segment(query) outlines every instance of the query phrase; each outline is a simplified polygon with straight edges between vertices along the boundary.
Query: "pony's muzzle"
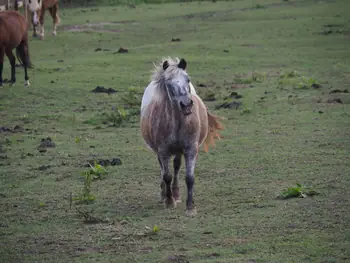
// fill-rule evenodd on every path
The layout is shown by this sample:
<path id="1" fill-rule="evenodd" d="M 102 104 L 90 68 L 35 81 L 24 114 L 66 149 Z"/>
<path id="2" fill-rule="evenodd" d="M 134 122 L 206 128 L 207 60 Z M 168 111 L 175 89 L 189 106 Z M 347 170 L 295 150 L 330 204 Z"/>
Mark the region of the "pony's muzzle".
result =
<path id="1" fill-rule="evenodd" d="M 182 111 L 184 115 L 190 115 L 192 112 L 193 105 L 193 101 L 192 99 L 188 99 L 190 100 L 186 103 L 185 103 L 182 101 L 180 101 L 180 103 L 181 111 Z"/>

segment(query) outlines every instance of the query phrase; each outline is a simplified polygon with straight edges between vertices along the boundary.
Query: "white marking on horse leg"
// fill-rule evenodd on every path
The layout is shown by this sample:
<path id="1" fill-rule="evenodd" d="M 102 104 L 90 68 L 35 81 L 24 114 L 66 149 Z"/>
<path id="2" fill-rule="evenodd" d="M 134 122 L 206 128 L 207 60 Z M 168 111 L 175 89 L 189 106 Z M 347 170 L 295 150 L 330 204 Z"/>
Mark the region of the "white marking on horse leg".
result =
<path id="1" fill-rule="evenodd" d="M 40 33 L 39 36 L 40 34 L 40 39 L 42 39 L 43 41 L 44 37 L 44 25 L 40 25 L 39 28 L 40 26 Z"/>
<path id="2" fill-rule="evenodd" d="M 57 30 L 56 32 L 57 28 L 57 23 L 54 22 L 52 34 L 53 36 L 57 36 Z"/>
<path id="3" fill-rule="evenodd" d="M 29 80 L 25 80 L 25 87 L 29 87 L 30 85 L 30 84 Z"/>

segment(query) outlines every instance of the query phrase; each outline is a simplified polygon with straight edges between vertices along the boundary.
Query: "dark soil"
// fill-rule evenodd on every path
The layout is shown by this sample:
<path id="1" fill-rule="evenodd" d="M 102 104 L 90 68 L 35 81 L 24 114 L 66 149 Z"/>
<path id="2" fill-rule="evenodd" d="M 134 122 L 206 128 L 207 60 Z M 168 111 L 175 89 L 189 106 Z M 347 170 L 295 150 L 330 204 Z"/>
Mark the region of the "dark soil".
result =
<path id="1" fill-rule="evenodd" d="M 52 167 L 51 165 L 41 165 L 43 166 L 39 166 L 37 169 L 37 170 L 42 171 L 46 170 Z"/>
<path id="2" fill-rule="evenodd" d="M 218 105 L 214 108 L 219 109 L 223 108 L 228 109 L 232 108 L 237 109 L 242 105 L 242 103 L 237 101 L 234 101 L 230 102 L 226 102 L 220 105 Z"/>
<path id="3" fill-rule="evenodd" d="M 3 126 L 4 127 L 0 127 L 0 133 L 14 133 L 23 132 L 24 130 L 24 128 L 18 125 L 15 125 L 13 129 Z"/>
<path id="4" fill-rule="evenodd" d="M 340 90 L 341 89 L 337 89 L 330 91 L 329 94 L 338 93 L 349 93 L 348 89 Z"/>
<path id="5" fill-rule="evenodd" d="M 90 167 L 90 165 L 93 166 L 96 160 L 97 165 L 98 164 L 104 166 L 112 166 L 121 165 L 122 163 L 121 159 L 119 158 L 112 158 L 111 160 L 107 159 L 91 160 L 87 161 L 87 163 L 82 166 L 86 167 Z"/>
<path id="6" fill-rule="evenodd" d="M 327 100 L 327 103 L 336 103 L 343 104 L 343 101 L 339 98 L 333 98 L 335 99 L 331 99 Z"/>
<path id="7" fill-rule="evenodd" d="M 128 53 L 129 52 L 128 49 L 124 48 L 120 47 L 122 48 L 119 48 L 117 52 L 114 53 Z"/>
<path id="8" fill-rule="evenodd" d="M 227 97 L 224 99 L 228 99 L 230 98 L 239 99 L 241 98 L 244 97 L 236 92 L 231 92 L 231 94 Z"/>
<path id="9" fill-rule="evenodd" d="M 175 42 L 180 42 L 182 40 L 179 38 L 172 38 L 172 40 L 170 41 Z"/>
<path id="10" fill-rule="evenodd" d="M 106 88 L 102 86 L 97 86 L 96 88 L 92 90 L 92 92 L 97 93 L 106 93 L 108 94 L 115 93 L 118 91 L 112 88 Z"/>
<path id="11" fill-rule="evenodd" d="M 39 152 L 46 152 L 47 150 L 47 148 L 53 148 L 57 146 L 55 144 L 50 137 L 48 137 L 46 138 L 41 140 L 40 144 L 37 148 Z"/>

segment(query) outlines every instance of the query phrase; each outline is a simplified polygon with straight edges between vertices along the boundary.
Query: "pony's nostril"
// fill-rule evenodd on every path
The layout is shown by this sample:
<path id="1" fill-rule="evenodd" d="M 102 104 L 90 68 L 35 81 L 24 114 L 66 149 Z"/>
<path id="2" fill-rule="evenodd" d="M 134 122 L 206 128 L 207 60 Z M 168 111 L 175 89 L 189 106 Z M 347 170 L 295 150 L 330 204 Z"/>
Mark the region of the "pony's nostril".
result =
<path id="1" fill-rule="evenodd" d="M 191 98 L 190 103 L 190 105 L 193 105 L 193 100 Z"/>

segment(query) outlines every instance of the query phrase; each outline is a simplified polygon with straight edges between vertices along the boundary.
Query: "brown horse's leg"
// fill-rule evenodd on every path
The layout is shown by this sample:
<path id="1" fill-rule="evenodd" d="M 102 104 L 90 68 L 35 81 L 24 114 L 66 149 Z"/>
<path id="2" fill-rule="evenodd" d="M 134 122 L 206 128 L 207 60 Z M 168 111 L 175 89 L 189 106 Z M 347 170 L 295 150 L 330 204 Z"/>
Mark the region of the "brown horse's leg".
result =
<path id="1" fill-rule="evenodd" d="M 40 11 L 39 26 L 40 29 L 39 32 L 40 30 L 39 35 L 41 40 L 45 39 L 44 38 L 44 21 L 45 13 L 45 9 L 43 6 L 42 9 Z"/>
<path id="2" fill-rule="evenodd" d="M 193 198 L 193 194 L 194 180 L 195 182 L 194 175 L 194 171 L 196 163 L 197 149 L 197 147 L 192 147 L 191 149 L 185 152 L 184 157 L 185 155 L 186 173 L 186 182 L 188 193 L 187 192 L 186 211 L 186 215 L 191 216 L 195 215 L 196 213 L 196 209 L 194 205 Z"/>
<path id="3" fill-rule="evenodd" d="M 6 49 L 6 54 L 10 62 L 11 66 L 11 83 L 12 85 L 15 84 L 16 80 L 15 73 L 15 64 L 16 60 L 14 55 L 13 54 L 11 49 Z"/>
<path id="4" fill-rule="evenodd" d="M 166 154 L 162 155 L 159 155 L 159 159 L 161 163 L 163 168 L 162 171 L 162 177 L 165 184 L 166 192 L 166 197 L 165 204 L 166 208 L 174 208 L 176 207 L 176 203 L 172 195 L 171 187 L 172 177 L 172 176 L 169 170 L 169 165 L 170 155 Z"/>
<path id="5" fill-rule="evenodd" d="M 0 87 L 4 86 L 3 85 L 3 80 L 2 76 L 3 70 L 4 56 L 5 54 L 4 47 L 0 47 Z"/>
<path id="6" fill-rule="evenodd" d="M 57 35 L 57 26 L 60 22 L 60 19 L 58 15 L 58 3 L 53 6 L 54 7 L 49 8 L 49 11 L 52 17 L 53 21 L 53 30 L 52 35 L 55 36 Z"/>
<path id="7" fill-rule="evenodd" d="M 172 193 L 174 198 L 176 202 L 181 202 L 179 190 L 179 171 L 181 166 L 181 162 L 182 156 L 181 154 L 177 154 L 174 159 L 173 163 L 174 169 L 174 177 L 172 185 Z"/>
<path id="8" fill-rule="evenodd" d="M 27 69 L 30 63 L 29 59 L 28 42 L 27 40 L 23 40 L 20 45 L 16 48 L 17 52 L 18 55 L 23 64 L 24 68 L 25 78 L 25 87 L 29 87 L 30 86 L 29 79 L 27 71 Z"/>

